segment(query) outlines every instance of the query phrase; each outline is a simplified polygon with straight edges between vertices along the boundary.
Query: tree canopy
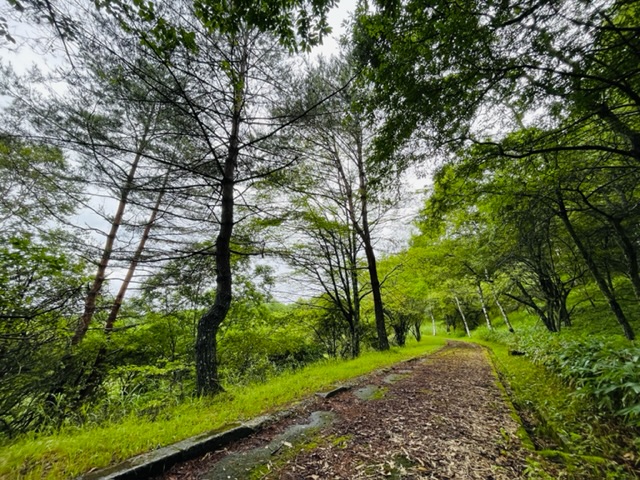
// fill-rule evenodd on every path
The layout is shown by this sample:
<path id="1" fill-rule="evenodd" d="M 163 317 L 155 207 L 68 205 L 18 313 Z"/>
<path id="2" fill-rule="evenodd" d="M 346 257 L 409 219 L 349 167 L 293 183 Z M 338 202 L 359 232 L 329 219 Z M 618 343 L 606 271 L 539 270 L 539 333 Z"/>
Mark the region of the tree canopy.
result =
<path id="1" fill-rule="evenodd" d="M 640 69 L 640 3 L 634 0 L 431 0 L 358 2 L 336 56 L 307 55 L 330 34 L 328 14 L 335 0 L 183 0 L 175 2 L 10 0 L 7 19 L 0 18 L 0 32 L 11 44 L 14 20 L 41 28 L 28 33 L 57 53 L 56 65 L 18 73 L 8 64 L 0 70 L 3 122 L 0 133 L 0 435 L 9 436 L 122 418 L 138 410 L 159 416 L 164 404 L 183 405 L 193 397 L 213 396 L 327 359 L 357 358 L 369 350 L 391 350 L 431 335 L 462 336 L 497 342 L 563 373 L 569 368 L 606 410 L 632 424 L 638 417 L 637 376 L 633 367 L 640 297 Z M 586 338 L 584 352 L 563 340 L 598 334 L 612 362 L 598 371 L 574 366 L 599 363 L 595 339 Z M 420 174 L 429 178 L 420 195 L 411 194 Z"/>

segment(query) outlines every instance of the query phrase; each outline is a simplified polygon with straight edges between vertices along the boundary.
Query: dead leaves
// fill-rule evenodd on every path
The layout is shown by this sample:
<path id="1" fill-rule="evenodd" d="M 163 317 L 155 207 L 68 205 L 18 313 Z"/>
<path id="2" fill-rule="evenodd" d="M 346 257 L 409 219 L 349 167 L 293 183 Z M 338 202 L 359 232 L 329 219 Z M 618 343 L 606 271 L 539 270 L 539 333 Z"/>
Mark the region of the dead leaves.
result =
<path id="1" fill-rule="evenodd" d="M 309 479 L 313 480 L 416 479 L 478 479 L 509 480 L 522 478 L 527 454 L 521 447 L 516 435 L 517 427 L 504 403 L 486 359 L 481 350 L 467 344 L 457 343 L 429 357 L 429 362 L 415 362 L 397 367 L 395 371 L 402 369 L 403 378 L 392 384 L 383 382 L 394 369 L 363 379 L 362 385 L 383 385 L 387 390 L 382 398 L 362 401 L 349 391 L 329 399 L 313 399 L 300 418 L 307 416 L 309 411 L 321 405 L 323 410 L 334 410 L 339 420 L 316 435 L 305 449 L 285 442 L 271 458 L 263 478 L 289 480 Z M 277 426 L 259 440 L 265 445 L 278 430 Z M 198 475 L 175 477 L 166 478 L 206 478 L 206 471 L 202 468 Z M 257 439 L 246 440 L 255 448 Z"/>
<path id="2" fill-rule="evenodd" d="M 326 434 L 333 435 L 351 434 L 351 440 L 339 452 L 333 444 L 298 456 L 295 460 L 296 470 L 284 468 L 268 477 L 283 479 L 319 478 L 324 479 L 380 479 L 384 478 L 405 479 L 513 479 L 522 477 L 526 453 L 520 449 L 515 432 L 517 427 L 503 403 L 500 392 L 495 385 L 491 370 L 482 352 L 469 346 L 448 348 L 442 356 L 434 355 L 429 363 L 413 363 L 413 374 L 390 386 L 385 398 L 363 401 L 348 394 L 331 401 L 331 406 L 342 420 Z M 381 377 L 367 380 L 380 383 L 385 380 Z M 505 434 L 510 440 L 507 445 L 504 439 Z"/>

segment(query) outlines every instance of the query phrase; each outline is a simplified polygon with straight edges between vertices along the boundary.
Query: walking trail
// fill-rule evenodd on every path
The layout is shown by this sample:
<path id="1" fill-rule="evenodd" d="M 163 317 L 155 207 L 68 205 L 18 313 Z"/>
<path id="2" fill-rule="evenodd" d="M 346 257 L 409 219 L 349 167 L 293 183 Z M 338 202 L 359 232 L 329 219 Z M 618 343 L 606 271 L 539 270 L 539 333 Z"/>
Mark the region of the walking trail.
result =
<path id="1" fill-rule="evenodd" d="M 526 459 L 531 453 L 522 446 L 516 433 L 519 425 L 513 418 L 484 350 L 476 345 L 451 341 L 447 346 L 434 354 L 362 378 L 349 390 L 329 398 L 316 397 L 297 406 L 290 416 L 273 424 L 259 433 L 224 450 L 210 453 L 201 458 L 176 466 L 164 475 L 163 480 L 192 479 L 373 479 L 384 478 L 407 479 L 523 479 Z"/>

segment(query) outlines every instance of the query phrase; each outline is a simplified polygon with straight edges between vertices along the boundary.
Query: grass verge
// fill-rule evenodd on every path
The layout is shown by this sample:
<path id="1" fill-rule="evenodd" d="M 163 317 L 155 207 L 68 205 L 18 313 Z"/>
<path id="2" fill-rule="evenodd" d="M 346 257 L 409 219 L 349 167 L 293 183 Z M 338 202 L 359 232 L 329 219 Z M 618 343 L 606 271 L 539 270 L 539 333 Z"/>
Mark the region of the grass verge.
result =
<path id="1" fill-rule="evenodd" d="M 150 418 L 133 415 L 118 423 L 65 429 L 53 435 L 42 436 L 26 435 L 0 448 L 0 479 L 60 479 L 73 478 L 91 470 L 117 463 L 135 455 L 168 445 L 192 436 L 227 426 L 283 407 L 288 404 L 302 399 L 319 390 L 326 389 L 339 382 L 418 356 L 432 352 L 444 345 L 445 339 L 438 337 L 424 337 L 421 342 L 408 342 L 405 348 L 395 348 L 385 352 L 369 352 L 354 360 L 321 362 L 271 379 L 266 383 L 251 385 L 240 388 L 228 387 L 226 392 L 212 399 L 193 399 Z"/>
<path id="2" fill-rule="evenodd" d="M 531 478 L 596 478 L 617 479 L 638 478 L 627 459 L 635 457 L 634 447 L 623 434 L 623 426 L 612 418 L 610 422 L 604 422 L 602 417 L 587 400 L 572 395 L 573 389 L 563 383 L 561 379 L 543 366 L 534 364 L 524 356 L 509 355 L 509 346 L 478 339 L 470 340 L 490 348 L 492 359 L 501 379 L 507 386 L 509 395 L 535 445 L 538 455 L 552 462 L 537 463 L 533 457 L 527 472 Z"/>

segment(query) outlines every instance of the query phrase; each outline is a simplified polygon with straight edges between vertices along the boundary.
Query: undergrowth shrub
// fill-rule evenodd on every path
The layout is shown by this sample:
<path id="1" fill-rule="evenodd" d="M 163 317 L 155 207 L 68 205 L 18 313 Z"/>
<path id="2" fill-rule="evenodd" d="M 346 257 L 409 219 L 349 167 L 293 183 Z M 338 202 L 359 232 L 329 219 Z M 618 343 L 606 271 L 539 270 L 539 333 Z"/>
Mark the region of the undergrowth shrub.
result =
<path id="1" fill-rule="evenodd" d="M 593 398 L 599 408 L 623 416 L 628 423 L 640 426 L 640 347 L 632 346 L 621 347 L 617 341 L 598 337 L 584 338 L 574 338 L 552 337 L 543 342 L 538 335 L 520 337 L 521 348 L 528 352 L 534 361 L 545 366 L 558 374 L 563 380 L 576 389 L 575 395 Z"/>
<path id="2" fill-rule="evenodd" d="M 536 327 L 520 328 L 516 336 L 502 330 L 490 332 L 485 329 L 480 335 L 483 339 L 504 344 L 513 349 L 525 352 L 530 360 L 539 365 L 544 366 L 556 374 L 567 384 L 575 389 L 574 396 L 592 400 L 596 407 L 606 413 L 611 413 L 621 416 L 629 425 L 640 426 L 640 347 L 629 344 L 627 340 L 600 335 L 572 333 L 571 337 L 561 334 L 553 334 Z"/>

